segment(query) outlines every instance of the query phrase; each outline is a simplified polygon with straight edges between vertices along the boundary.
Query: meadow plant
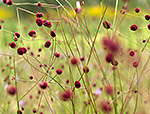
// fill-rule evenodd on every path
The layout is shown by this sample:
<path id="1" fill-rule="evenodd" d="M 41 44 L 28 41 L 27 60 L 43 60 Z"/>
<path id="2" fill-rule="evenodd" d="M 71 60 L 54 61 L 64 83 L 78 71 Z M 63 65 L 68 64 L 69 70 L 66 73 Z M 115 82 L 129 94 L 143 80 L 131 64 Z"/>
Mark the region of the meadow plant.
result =
<path id="1" fill-rule="evenodd" d="M 135 8 L 135 0 L 115 0 L 114 4 L 112 4 L 113 0 L 100 0 L 97 4 L 100 10 L 92 10 L 96 7 L 89 9 L 85 1 L 56 0 L 57 4 L 47 3 L 39 0 L 38 2 L 15 2 L 15 0 L 2 0 L 2 6 L 6 8 L 8 11 L 13 10 L 16 12 L 16 16 L 14 20 L 6 19 L 1 19 L 0 24 L 1 45 L 0 54 L 1 78 L 0 83 L 1 87 L 0 92 L 1 96 L 0 101 L 0 113 L 7 114 L 30 114 L 34 113 L 39 114 L 101 114 L 150 114 L 149 105 L 150 107 L 150 80 L 149 76 L 150 68 L 149 62 L 150 58 L 149 32 L 150 28 L 149 20 L 150 20 L 148 1 L 145 0 L 141 1 L 146 7 L 145 9 L 137 3 Z M 93 17 L 89 15 L 94 13 L 99 12 L 99 15 Z M 34 10 L 29 9 L 22 6 L 32 6 Z"/>

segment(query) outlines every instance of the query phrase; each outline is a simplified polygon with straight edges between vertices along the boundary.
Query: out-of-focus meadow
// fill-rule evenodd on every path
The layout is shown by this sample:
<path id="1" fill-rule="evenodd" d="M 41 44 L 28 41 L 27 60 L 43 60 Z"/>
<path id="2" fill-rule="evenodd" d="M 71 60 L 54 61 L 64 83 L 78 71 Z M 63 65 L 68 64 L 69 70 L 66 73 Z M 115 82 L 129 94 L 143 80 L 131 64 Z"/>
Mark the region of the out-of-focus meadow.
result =
<path id="1" fill-rule="evenodd" d="M 104 113 L 111 114 L 149 114 L 150 112 L 148 109 L 150 105 L 149 94 L 150 81 L 149 74 L 150 65 L 149 64 L 150 55 L 149 40 L 150 36 L 149 35 L 150 27 L 148 27 L 150 16 L 147 20 L 144 15 L 149 15 L 150 11 L 150 1 L 146 0 L 87 0 L 83 1 L 67 0 L 31 0 L 13 0 L 12 6 L 5 4 L 1 0 L 0 7 L 0 23 L 1 27 L 0 34 L 0 107 L 0 114 L 30 114 L 34 113 L 41 114 L 80 114 L 100 114 Z M 32 30 L 36 32 L 36 37 L 30 36 L 29 33 Z M 44 18 L 46 22 L 50 22 L 52 26 L 49 27 L 43 22 Z M 43 12 L 43 17 L 36 16 L 37 12 Z M 42 26 L 38 25 L 37 19 L 42 20 Z M 132 30 L 132 25 L 137 25 L 137 29 Z M 19 33 L 21 37 L 14 36 L 14 33 Z M 137 8 L 141 9 L 138 13 L 134 10 Z M 15 43 L 15 47 L 13 48 L 11 43 Z M 22 51 L 22 46 L 26 49 Z M 50 42 L 49 46 L 45 45 Z M 53 32 L 54 36 L 50 33 Z"/>

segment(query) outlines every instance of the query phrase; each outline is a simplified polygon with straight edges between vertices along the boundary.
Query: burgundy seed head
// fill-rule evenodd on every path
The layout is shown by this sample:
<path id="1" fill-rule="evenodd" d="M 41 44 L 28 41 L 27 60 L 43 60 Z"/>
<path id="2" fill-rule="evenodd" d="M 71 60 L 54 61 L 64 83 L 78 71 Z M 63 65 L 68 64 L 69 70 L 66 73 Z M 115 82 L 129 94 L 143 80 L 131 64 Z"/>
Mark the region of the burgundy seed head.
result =
<path id="1" fill-rule="evenodd" d="M 24 53 L 24 49 L 21 47 L 20 46 L 17 50 L 17 52 L 19 55 L 23 55 Z"/>
<path id="2" fill-rule="evenodd" d="M 118 61 L 117 60 L 113 60 L 112 62 L 111 60 L 111 64 L 114 66 L 117 66 L 118 65 Z"/>
<path id="3" fill-rule="evenodd" d="M 38 2 L 37 5 L 37 7 L 41 7 L 42 6 L 41 2 Z"/>
<path id="4" fill-rule="evenodd" d="M 1 31 L 2 27 L 0 24 L 0 29 Z"/>
<path id="5" fill-rule="evenodd" d="M 60 57 L 60 54 L 57 52 L 55 52 L 54 55 L 57 59 L 58 58 Z"/>
<path id="6" fill-rule="evenodd" d="M 14 86 L 10 85 L 6 88 L 7 93 L 13 96 L 14 95 L 16 94 L 16 88 Z"/>
<path id="7" fill-rule="evenodd" d="M 60 75 L 62 74 L 62 70 L 61 69 L 57 69 L 56 72 L 59 76 Z"/>
<path id="8" fill-rule="evenodd" d="M 109 22 L 105 21 L 103 22 L 103 26 L 105 29 L 109 29 L 111 25 Z"/>
<path id="9" fill-rule="evenodd" d="M 116 52 L 120 49 L 119 48 L 118 42 L 111 39 L 107 38 L 104 37 L 102 41 L 104 48 L 105 49 L 112 52 Z"/>
<path id="10" fill-rule="evenodd" d="M 33 77 L 34 76 L 29 76 L 29 80 L 30 78 L 32 81 Z"/>
<path id="11" fill-rule="evenodd" d="M 48 40 L 47 40 L 44 45 L 44 47 L 49 48 L 51 44 L 52 43 Z"/>
<path id="12" fill-rule="evenodd" d="M 36 15 L 36 17 L 40 18 L 44 16 L 44 14 L 42 13 L 37 12 Z"/>
<path id="13" fill-rule="evenodd" d="M 14 32 L 14 37 L 15 37 L 19 38 L 20 36 L 20 34 L 16 32 L 15 34 Z"/>
<path id="14" fill-rule="evenodd" d="M 120 91 L 117 91 L 117 94 L 120 94 Z"/>
<path id="15" fill-rule="evenodd" d="M 150 24 L 148 24 L 147 27 L 150 31 Z"/>
<path id="16" fill-rule="evenodd" d="M 71 62 L 72 65 L 77 65 L 78 63 L 78 59 L 76 58 L 71 58 L 70 62 Z"/>
<path id="17" fill-rule="evenodd" d="M 147 40 L 142 40 L 143 43 L 147 42 L 145 41 Z"/>
<path id="18" fill-rule="evenodd" d="M 101 101 L 100 102 L 99 106 L 102 111 L 102 112 L 107 113 L 109 113 L 112 109 L 109 101 L 103 101 L 105 100 Z"/>
<path id="19" fill-rule="evenodd" d="M 139 13 L 140 11 L 139 7 L 138 9 L 137 7 L 135 10 L 136 13 Z"/>
<path id="20" fill-rule="evenodd" d="M 51 30 L 50 33 L 51 37 L 56 37 L 56 35 L 55 31 Z"/>
<path id="21" fill-rule="evenodd" d="M 7 0 L 6 3 L 8 5 L 12 5 L 13 4 L 12 0 Z"/>
<path id="22" fill-rule="evenodd" d="M 48 86 L 47 82 L 45 81 L 43 81 L 39 83 L 39 85 L 42 89 L 46 89 Z"/>
<path id="23" fill-rule="evenodd" d="M 43 50 L 40 48 L 37 50 L 40 52 Z"/>
<path id="24" fill-rule="evenodd" d="M 42 67 L 44 65 L 40 64 L 39 67 Z"/>
<path id="25" fill-rule="evenodd" d="M 113 93 L 113 87 L 110 85 L 106 85 L 105 88 L 105 93 L 109 95 L 112 95 Z"/>
<path id="26" fill-rule="evenodd" d="M 84 57 L 82 57 L 81 56 L 80 61 L 84 61 Z"/>
<path id="27" fill-rule="evenodd" d="M 18 109 L 17 114 L 22 114 L 22 112 L 23 111 L 19 110 Z"/>
<path id="28" fill-rule="evenodd" d="M 111 53 L 107 53 L 106 58 L 105 56 L 105 60 L 109 63 L 113 61 L 113 59 L 114 59 L 112 54 Z"/>
<path id="29" fill-rule="evenodd" d="M 71 90 L 67 89 L 69 90 L 63 91 L 60 95 L 60 99 L 64 100 L 62 101 L 67 101 L 71 99 L 72 98 L 72 94 Z"/>
<path id="30" fill-rule="evenodd" d="M 45 19 L 41 20 L 43 21 L 44 26 L 49 28 L 52 27 L 52 24 L 48 21 Z"/>
<path id="31" fill-rule="evenodd" d="M 39 27 L 43 25 L 43 23 L 42 19 L 38 18 L 36 19 L 36 23 Z"/>
<path id="32" fill-rule="evenodd" d="M 3 0 L 3 3 L 6 4 L 7 0 Z"/>
<path id="33" fill-rule="evenodd" d="M 9 43 L 9 46 L 12 48 L 16 48 L 16 44 L 14 42 L 10 42 L 12 43 Z"/>
<path id="34" fill-rule="evenodd" d="M 135 54 L 134 51 L 130 51 L 129 54 L 132 58 Z"/>
<path id="35" fill-rule="evenodd" d="M 138 26 L 134 24 L 130 26 L 130 28 L 132 31 L 136 31 L 138 28 Z"/>
<path id="36" fill-rule="evenodd" d="M 66 80 L 66 84 L 70 83 L 69 82 L 69 80 Z"/>
<path id="37" fill-rule="evenodd" d="M 36 32 L 32 30 L 27 34 L 31 37 L 36 37 Z"/>
<path id="38" fill-rule="evenodd" d="M 34 113 L 36 113 L 36 109 L 35 108 L 31 111 Z"/>
<path id="39" fill-rule="evenodd" d="M 80 88 L 81 86 L 81 85 L 79 81 L 75 81 L 75 83 L 74 84 L 76 88 Z"/>
<path id="40" fill-rule="evenodd" d="M 139 64 L 136 60 L 134 63 L 133 61 L 133 67 L 137 68 Z"/>
<path id="41" fill-rule="evenodd" d="M 89 67 L 88 66 L 84 66 L 83 68 L 83 72 L 86 73 L 90 72 L 89 71 Z"/>
<path id="42" fill-rule="evenodd" d="M 150 15 L 145 15 L 145 18 L 147 21 L 150 20 Z"/>

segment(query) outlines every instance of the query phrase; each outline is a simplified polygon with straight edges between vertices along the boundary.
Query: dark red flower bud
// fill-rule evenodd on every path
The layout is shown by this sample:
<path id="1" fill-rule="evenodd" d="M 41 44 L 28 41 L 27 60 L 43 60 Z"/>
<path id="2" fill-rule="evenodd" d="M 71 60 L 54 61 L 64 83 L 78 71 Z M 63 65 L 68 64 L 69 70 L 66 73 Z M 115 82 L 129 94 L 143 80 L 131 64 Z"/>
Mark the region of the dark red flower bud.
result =
<path id="1" fill-rule="evenodd" d="M 103 23 L 103 27 L 107 29 L 109 29 L 111 25 L 109 22 L 105 21 Z"/>
<path id="2" fill-rule="evenodd" d="M 108 52 L 105 58 L 105 59 L 108 63 L 112 62 L 114 58 L 113 59 L 113 54 L 109 53 Z"/>
<path id="3" fill-rule="evenodd" d="M 42 13 L 37 12 L 36 15 L 39 19 L 40 18 L 44 16 L 44 14 Z"/>
<path id="4" fill-rule="evenodd" d="M 137 61 L 135 62 L 133 62 L 133 67 L 137 68 L 139 64 Z"/>
<path id="5" fill-rule="evenodd" d="M 89 71 L 89 67 L 85 66 L 83 68 L 83 72 L 86 73 L 90 72 Z"/>
<path id="6" fill-rule="evenodd" d="M 57 52 L 56 53 L 55 51 L 54 56 L 58 58 L 60 57 L 60 54 Z"/>
<path id="7" fill-rule="evenodd" d="M 39 27 L 43 25 L 43 23 L 42 19 L 38 18 L 36 19 L 36 23 Z"/>
<path id="8" fill-rule="evenodd" d="M 37 5 L 37 7 L 41 7 L 42 6 L 41 2 L 38 2 Z"/>
<path id="9" fill-rule="evenodd" d="M 145 18 L 147 21 L 150 20 L 150 15 L 145 15 Z"/>
<path id="10" fill-rule="evenodd" d="M 17 50 L 17 52 L 19 55 L 23 55 L 24 53 L 24 49 L 21 47 L 20 46 Z"/>
<path id="11" fill-rule="evenodd" d="M 138 28 L 138 26 L 134 24 L 130 26 L 130 28 L 132 31 L 136 31 Z"/>
<path id="12" fill-rule="evenodd" d="M 7 93 L 13 96 L 14 95 L 16 94 L 16 88 L 14 86 L 10 85 L 6 88 Z"/>
<path id="13" fill-rule="evenodd" d="M 14 42 L 10 42 L 12 43 L 9 43 L 9 46 L 12 48 L 16 48 L 16 44 Z"/>
<path id="14" fill-rule="evenodd" d="M 47 40 L 44 45 L 44 47 L 49 48 L 51 44 L 52 43 L 48 40 Z"/>
<path id="15" fill-rule="evenodd" d="M 135 54 L 134 51 L 130 51 L 129 54 L 132 58 Z"/>
<path id="16" fill-rule="evenodd" d="M 13 4 L 12 0 L 7 0 L 6 3 L 8 5 L 12 5 Z"/>
<path id="17" fill-rule="evenodd" d="M 43 81 L 39 83 L 39 85 L 42 89 L 46 89 L 48 86 L 47 82 Z"/>
<path id="18" fill-rule="evenodd" d="M 56 37 L 56 35 L 55 31 L 51 30 L 50 33 L 51 37 Z"/>
<path id="19" fill-rule="evenodd" d="M 81 86 L 81 85 L 79 81 L 75 81 L 75 83 L 74 84 L 76 88 L 80 88 Z"/>
<path id="20" fill-rule="evenodd" d="M 3 0 L 3 3 L 6 4 L 7 0 Z"/>
<path id="21" fill-rule="evenodd" d="M 60 75 L 62 74 L 62 70 L 61 69 L 57 69 L 56 72 L 59 76 Z"/>
<path id="22" fill-rule="evenodd" d="M 37 112 L 35 108 L 32 110 L 34 114 L 35 113 Z"/>
<path id="23" fill-rule="evenodd" d="M 140 11 L 139 7 L 138 9 L 137 7 L 135 10 L 136 13 L 139 13 Z"/>
<path id="24" fill-rule="evenodd" d="M 74 65 L 78 64 L 78 59 L 76 58 L 71 58 L 70 62 L 71 62 L 72 65 Z"/>
<path id="25" fill-rule="evenodd" d="M 36 37 L 36 32 L 32 30 L 27 34 L 31 37 Z"/>
<path id="26" fill-rule="evenodd" d="M 19 38 L 20 36 L 20 34 L 18 33 L 14 33 L 14 37 L 15 37 Z"/>

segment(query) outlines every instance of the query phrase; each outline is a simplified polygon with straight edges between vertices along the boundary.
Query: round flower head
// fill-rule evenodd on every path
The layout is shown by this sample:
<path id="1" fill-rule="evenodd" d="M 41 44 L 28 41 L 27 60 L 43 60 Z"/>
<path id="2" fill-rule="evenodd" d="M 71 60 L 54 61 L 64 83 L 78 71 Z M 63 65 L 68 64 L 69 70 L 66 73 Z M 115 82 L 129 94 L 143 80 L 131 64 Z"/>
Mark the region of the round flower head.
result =
<path id="1" fill-rule="evenodd" d="M 57 52 L 55 52 L 54 55 L 57 59 L 58 58 L 60 57 L 60 54 Z"/>
<path id="2" fill-rule="evenodd" d="M 138 26 L 134 24 L 130 26 L 130 28 L 132 31 L 136 31 L 138 28 Z"/>
<path id="3" fill-rule="evenodd" d="M 71 58 L 70 62 L 71 62 L 72 65 L 74 65 L 78 64 L 78 59 L 76 58 Z"/>
<path id="4" fill-rule="evenodd" d="M 150 15 L 145 15 L 145 18 L 148 22 L 150 19 Z"/>
<path id="5" fill-rule="evenodd" d="M 135 54 L 134 51 L 130 51 L 129 54 L 132 58 Z"/>
<path id="6" fill-rule="evenodd" d="M 105 29 L 109 29 L 111 25 L 109 22 L 105 21 L 103 22 L 103 26 Z"/>
<path id="7" fill-rule="evenodd" d="M 17 52 L 19 55 L 23 55 L 24 53 L 24 49 L 21 47 L 20 46 L 17 50 Z"/>
<path id="8" fill-rule="evenodd" d="M 108 63 L 112 62 L 114 58 L 113 59 L 113 54 L 109 53 L 108 52 L 105 58 L 105 59 Z"/>
<path id="9" fill-rule="evenodd" d="M 112 62 L 111 60 L 111 64 L 114 66 L 117 66 L 118 65 L 118 61 L 117 60 L 113 60 Z"/>
<path id="10" fill-rule="evenodd" d="M 7 0 L 5 0 L 1 1 L 5 4 L 6 4 Z"/>
<path id="11" fill-rule="evenodd" d="M 2 27 L 0 24 L 0 29 L 1 31 Z"/>
<path id="12" fill-rule="evenodd" d="M 102 112 L 107 113 L 109 113 L 112 109 L 110 103 L 110 102 L 104 100 L 100 101 L 100 102 L 99 106 L 102 111 Z"/>
<path id="13" fill-rule="evenodd" d="M 71 90 L 67 89 L 69 90 L 66 90 L 62 92 L 61 91 L 60 98 L 61 100 L 66 101 L 70 100 L 72 98 L 72 94 Z"/>
<path id="14" fill-rule="evenodd" d="M 42 13 L 37 12 L 36 15 L 36 17 L 40 18 L 44 16 L 44 14 Z"/>
<path id="15" fill-rule="evenodd" d="M 37 5 L 37 7 L 41 7 L 42 6 L 41 2 L 38 2 Z"/>
<path id="16" fill-rule="evenodd" d="M 79 81 L 75 81 L 75 83 L 74 84 L 76 88 L 80 88 L 81 86 L 81 85 Z"/>
<path id="17" fill-rule="evenodd" d="M 56 37 L 56 35 L 55 31 L 51 30 L 50 33 L 51 37 Z"/>
<path id="18" fill-rule="evenodd" d="M 19 38 L 20 36 L 20 34 L 16 32 L 15 34 L 14 32 L 14 37 L 15 37 Z"/>
<path id="19" fill-rule="evenodd" d="M 133 61 L 133 67 L 137 68 L 139 64 L 136 60 L 134 63 Z"/>
<path id="20" fill-rule="evenodd" d="M 139 7 L 138 9 L 137 7 L 135 10 L 136 13 L 139 13 L 140 11 Z"/>
<path id="21" fill-rule="evenodd" d="M 52 24 L 48 21 L 45 19 L 41 20 L 43 21 L 43 25 L 48 28 L 52 27 Z"/>
<path id="22" fill-rule="evenodd" d="M 8 5 L 12 5 L 13 4 L 12 0 L 6 0 L 6 4 Z"/>
<path id="23" fill-rule="evenodd" d="M 111 85 L 107 85 L 106 84 L 105 89 L 106 94 L 111 95 L 113 94 L 113 87 Z"/>
<path id="24" fill-rule="evenodd" d="M 9 43 L 9 46 L 12 48 L 16 48 L 16 44 L 14 42 L 10 42 L 12 43 Z"/>
<path id="25" fill-rule="evenodd" d="M 88 66 L 84 66 L 83 68 L 83 72 L 86 73 L 90 72 L 89 71 L 89 67 Z"/>
<path id="26" fill-rule="evenodd" d="M 13 96 L 14 95 L 16 94 L 16 88 L 14 86 L 10 85 L 6 88 L 7 93 Z"/>
<path id="27" fill-rule="evenodd" d="M 39 27 L 43 25 L 43 23 L 42 19 L 38 18 L 36 19 L 36 23 Z"/>
<path id="28" fill-rule="evenodd" d="M 60 75 L 62 74 L 62 70 L 61 69 L 57 69 L 56 72 L 59 76 Z"/>
<path id="29" fill-rule="evenodd" d="M 47 40 L 44 45 L 44 47 L 49 48 L 51 44 L 52 43 L 48 40 Z"/>
<path id="30" fill-rule="evenodd" d="M 32 30 L 27 34 L 31 37 L 36 37 L 36 32 Z"/>
<path id="31" fill-rule="evenodd" d="M 46 89 L 48 86 L 47 82 L 43 81 L 39 83 L 39 85 L 42 89 Z"/>
<path id="32" fill-rule="evenodd" d="M 37 112 L 35 108 L 31 111 L 34 113 L 36 113 Z"/>

